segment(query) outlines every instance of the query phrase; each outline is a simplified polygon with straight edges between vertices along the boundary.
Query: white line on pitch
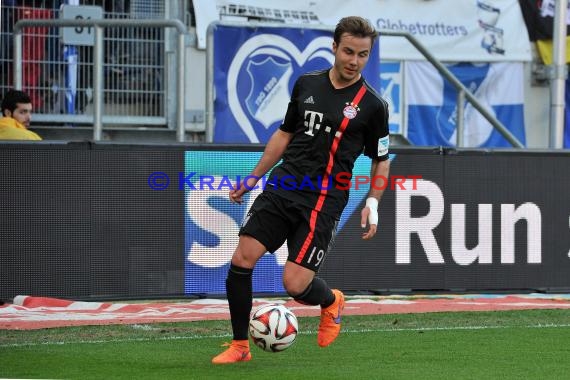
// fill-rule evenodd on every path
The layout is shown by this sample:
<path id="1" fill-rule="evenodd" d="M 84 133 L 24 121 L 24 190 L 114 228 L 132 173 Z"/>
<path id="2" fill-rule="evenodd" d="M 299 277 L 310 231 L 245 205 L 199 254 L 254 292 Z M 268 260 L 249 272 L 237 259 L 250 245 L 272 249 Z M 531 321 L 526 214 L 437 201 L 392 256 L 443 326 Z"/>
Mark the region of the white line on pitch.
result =
<path id="1" fill-rule="evenodd" d="M 178 336 L 166 337 L 132 338 L 112 340 L 102 340 L 82 341 L 68 342 L 64 341 L 52 342 L 37 342 L 0 344 L 0 348 L 31 347 L 35 346 L 52 345 L 81 344 L 95 344 L 133 342 L 159 341 L 180 340 L 198 340 L 203 339 L 226 338 L 231 337 L 231 334 L 210 335 Z M 478 330 L 501 329 L 526 328 L 569 328 L 570 324 L 539 324 L 535 325 L 507 326 L 468 326 L 446 327 L 425 327 L 403 328 L 375 329 L 351 329 L 343 330 L 342 333 L 347 334 L 355 334 L 377 332 L 400 332 L 423 331 L 442 331 L 465 330 Z M 317 331 L 310 330 L 306 330 L 299 333 L 301 335 L 315 334 Z"/>

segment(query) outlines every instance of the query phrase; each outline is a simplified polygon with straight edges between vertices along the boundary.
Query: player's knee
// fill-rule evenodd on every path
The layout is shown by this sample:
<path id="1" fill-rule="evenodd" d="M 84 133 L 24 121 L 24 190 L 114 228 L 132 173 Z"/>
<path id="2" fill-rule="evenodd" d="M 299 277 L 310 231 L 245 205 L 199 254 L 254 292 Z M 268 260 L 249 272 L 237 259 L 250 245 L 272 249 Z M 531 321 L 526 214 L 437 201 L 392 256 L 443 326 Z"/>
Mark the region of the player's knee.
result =
<path id="1" fill-rule="evenodd" d="M 234 252 L 232 256 L 231 263 L 234 265 L 241 267 L 247 268 L 251 267 L 250 259 L 248 257 L 243 250 L 238 247 Z"/>
<path id="2" fill-rule="evenodd" d="M 287 262 L 284 270 L 282 279 L 284 288 L 290 296 L 296 299 L 305 292 L 311 283 L 314 277 L 314 272 L 298 265 Z"/>
<path id="3" fill-rule="evenodd" d="M 288 295 L 293 298 L 296 302 L 307 305 L 311 305 L 314 304 L 310 302 L 306 300 L 305 299 L 305 298 L 310 290 L 310 285 L 303 288 L 302 286 L 298 285 L 294 287 L 286 287 L 284 282 L 284 286 L 286 290 Z"/>
<path id="4" fill-rule="evenodd" d="M 267 250 L 261 243 L 254 238 L 249 236 L 240 236 L 238 244 L 232 256 L 231 263 L 238 266 L 246 268 L 253 268 L 259 259 L 264 255 Z"/>
<path id="5" fill-rule="evenodd" d="M 283 280 L 283 285 L 288 295 L 295 299 L 299 297 L 304 292 L 308 285 L 304 282 L 299 281 L 295 279 L 289 279 L 284 277 Z"/>

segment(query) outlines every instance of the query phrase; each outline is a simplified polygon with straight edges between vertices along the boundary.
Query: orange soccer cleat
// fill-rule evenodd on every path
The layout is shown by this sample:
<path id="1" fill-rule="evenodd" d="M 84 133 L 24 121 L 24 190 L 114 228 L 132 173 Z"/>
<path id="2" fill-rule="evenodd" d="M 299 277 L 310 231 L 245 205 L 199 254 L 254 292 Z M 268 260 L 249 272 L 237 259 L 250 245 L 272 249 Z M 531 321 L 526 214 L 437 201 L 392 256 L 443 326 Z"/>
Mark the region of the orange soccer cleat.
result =
<path id="1" fill-rule="evenodd" d="M 324 347 L 328 346 L 336 339 L 339 334 L 341 326 L 341 314 L 344 308 L 345 301 L 344 299 L 344 295 L 340 290 L 332 289 L 335 296 L 335 300 L 333 304 L 321 310 L 321 318 L 319 326 L 317 339 L 319 346 Z"/>
<path id="2" fill-rule="evenodd" d="M 223 352 L 212 359 L 212 364 L 229 364 L 243 361 L 247 361 L 251 360 L 251 354 L 249 348 L 249 340 L 232 340 L 232 343 L 224 343 L 223 347 L 224 346 L 229 347 Z"/>

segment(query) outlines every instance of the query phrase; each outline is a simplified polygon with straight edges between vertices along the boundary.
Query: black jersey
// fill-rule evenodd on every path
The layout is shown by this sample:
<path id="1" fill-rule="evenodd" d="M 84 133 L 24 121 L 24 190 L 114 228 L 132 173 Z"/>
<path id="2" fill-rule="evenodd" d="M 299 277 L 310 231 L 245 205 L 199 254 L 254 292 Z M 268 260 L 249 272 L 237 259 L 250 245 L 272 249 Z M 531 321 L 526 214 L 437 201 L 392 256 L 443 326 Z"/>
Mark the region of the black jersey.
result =
<path id="1" fill-rule="evenodd" d="M 351 86 L 335 90 L 329 78 L 329 69 L 304 74 L 296 81 L 284 120 L 279 129 L 294 135 L 282 157 L 282 162 L 271 171 L 266 186 L 266 190 L 339 218 L 348 200 L 350 179 L 355 161 L 362 152 L 370 158 L 382 160 L 388 159 L 388 105 L 362 78 Z"/>

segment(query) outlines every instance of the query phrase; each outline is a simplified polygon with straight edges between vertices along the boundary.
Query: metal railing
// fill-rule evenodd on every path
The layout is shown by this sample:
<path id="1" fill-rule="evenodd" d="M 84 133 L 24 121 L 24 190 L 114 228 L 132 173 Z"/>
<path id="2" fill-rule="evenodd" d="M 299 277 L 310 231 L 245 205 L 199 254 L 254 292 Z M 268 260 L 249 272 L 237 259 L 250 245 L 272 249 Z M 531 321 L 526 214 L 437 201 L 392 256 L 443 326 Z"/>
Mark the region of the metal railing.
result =
<path id="1" fill-rule="evenodd" d="M 60 19 L 51 20 L 41 19 L 25 19 L 17 22 L 14 26 L 13 34 L 14 44 L 14 56 L 13 67 L 14 87 L 22 90 L 22 40 L 23 28 L 30 27 L 93 27 L 95 33 L 93 72 L 93 116 L 83 115 L 53 115 L 58 121 L 71 122 L 93 122 L 93 140 L 98 141 L 102 139 L 103 124 L 109 119 L 103 116 L 104 109 L 103 102 L 104 81 L 103 74 L 104 59 L 103 46 L 103 28 L 116 27 L 143 27 L 172 28 L 177 31 L 177 41 L 176 82 L 176 109 L 175 114 L 176 136 L 177 141 L 183 142 L 185 138 L 184 107 L 184 93 L 185 45 L 186 27 L 180 20 L 136 19 L 78 19 L 74 20 Z M 168 125 L 166 117 L 158 121 Z M 167 101 L 167 107 L 171 103 Z"/>

